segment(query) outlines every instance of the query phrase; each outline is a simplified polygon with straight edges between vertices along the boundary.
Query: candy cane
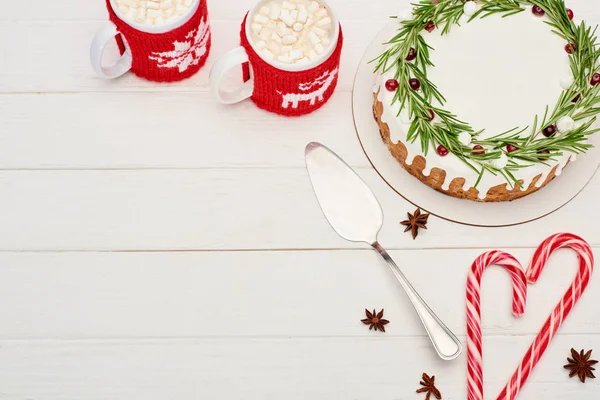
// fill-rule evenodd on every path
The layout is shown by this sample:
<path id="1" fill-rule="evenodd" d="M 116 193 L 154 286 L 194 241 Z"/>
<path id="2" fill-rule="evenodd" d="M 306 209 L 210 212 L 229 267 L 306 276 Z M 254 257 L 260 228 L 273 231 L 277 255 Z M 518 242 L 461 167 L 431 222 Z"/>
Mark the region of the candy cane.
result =
<path id="1" fill-rule="evenodd" d="M 468 353 L 467 358 L 468 380 L 468 400 L 483 400 L 482 341 L 480 299 L 480 284 L 484 270 L 491 265 L 498 265 L 507 269 L 511 275 L 513 286 L 512 313 L 517 317 L 523 314 L 525 309 L 527 282 L 525 275 L 519 262 L 510 254 L 498 251 L 490 251 L 479 256 L 472 265 L 467 282 L 467 343 Z"/>
<path id="2" fill-rule="evenodd" d="M 593 269 L 594 259 L 592 250 L 587 242 L 578 236 L 566 233 L 552 235 L 537 248 L 527 273 L 529 283 L 535 283 L 538 279 L 552 253 L 558 249 L 566 247 L 576 251 L 579 259 L 579 269 L 574 281 L 545 323 L 539 334 L 535 339 L 508 383 L 499 396 L 497 400 L 511 400 L 515 398 L 547 348 L 563 321 L 569 314 L 587 287 Z"/>

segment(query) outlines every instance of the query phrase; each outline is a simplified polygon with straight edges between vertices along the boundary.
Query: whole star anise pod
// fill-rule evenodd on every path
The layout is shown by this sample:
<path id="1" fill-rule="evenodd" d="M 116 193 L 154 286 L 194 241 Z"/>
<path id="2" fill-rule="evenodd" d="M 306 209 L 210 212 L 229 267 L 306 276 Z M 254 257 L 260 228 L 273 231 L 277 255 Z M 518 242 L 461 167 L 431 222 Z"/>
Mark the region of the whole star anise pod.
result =
<path id="1" fill-rule="evenodd" d="M 425 400 L 430 400 L 430 397 L 433 396 L 439 400 L 443 398 L 439 390 L 435 386 L 435 376 L 429 377 L 426 373 L 422 373 L 422 381 L 419 382 L 423 387 L 415 391 L 418 393 L 426 393 Z"/>
<path id="2" fill-rule="evenodd" d="M 401 224 L 406 226 L 405 232 L 412 230 L 413 241 L 417 237 L 419 228 L 427 229 L 426 225 L 428 221 L 429 214 L 421 214 L 420 208 L 416 208 L 418 209 L 413 213 L 415 214 L 407 213 L 408 217 L 408 220 L 402 221 Z"/>
<path id="3" fill-rule="evenodd" d="M 570 370 L 569 377 L 577 375 L 582 383 L 584 383 L 587 377 L 588 378 L 594 379 L 595 377 L 592 371 L 596 370 L 592 366 L 599 362 L 595 360 L 590 360 L 592 349 L 585 353 L 583 348 L 579 354 L 575 349 L 571 349 L 571 354 L 572 358 L 567 358 L 569 364 L 565 365 L 564 364 L 564 368 Z"/>
<path id="4" fill-rule="evenodd" d="M 378 313 L 376 313 L 375 308 L 372 313 L 366 308 L 365 311 L 367 318 L 360 321 L 369 326 L 369 330 L 374 329 L 375 331 L 379 330 L 385 333 L 385 325 L 389 323 L 389 321 L 383 318 L 384 308 Z"/>

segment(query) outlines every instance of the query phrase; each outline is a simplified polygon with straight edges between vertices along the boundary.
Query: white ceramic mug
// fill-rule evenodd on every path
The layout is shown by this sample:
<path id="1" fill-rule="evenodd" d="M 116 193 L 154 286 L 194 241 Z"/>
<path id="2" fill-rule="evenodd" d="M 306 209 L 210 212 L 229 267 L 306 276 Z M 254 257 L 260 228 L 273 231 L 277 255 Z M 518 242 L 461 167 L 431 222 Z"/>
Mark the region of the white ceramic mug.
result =
<path id="1" fill-rule="evenodd" d="M 226 53 L 213 66 L 210 75 L 211 92 L 218 101 L 225 104 L 232 104 L 250 98 L 261 108 L 284 115 L 300 115 L 309 113 L 322 106 L 332 94 L 337 82 L 343 37 L 338 19 L 324 1 L 318 2 L 329 8 L 329 14 L 333 24 L 333 35 L 328 47 L 317 57 L 306 63 L 288 64 L 264 58 L 252 43 L 251 24 L 253 17 L 263 3 L 261 3 L 245 16 L 241 30 L 241 46 Z M 242 66 L 245 83 L 233 91 L 225 92 L 221 90 L 223 79 L 230 69 Z"/>
<path id="2" fill-rule="evenodd" d="M 210 31 L 208 23 L 206 0 L 194 0 L 187 14 L 168 23 L 157 25 L 150 25 L 133 21 L 122 14 L 116 6 L 114 0 L 107 0 L 107 7 L 109 14 L 109 20 L 97 33 L 92 42 L 90 49 L 90 57 L 91 63 L 98 76 L 110 79 L 116 78 L 131 70 L 135 74 L 146 79 L 163 82 L 180 80 L 190 76 L 194 73 L 205 63 L 210 47 Z M 102 58 L 106 45 L 113 39 L 117 40 L 121 54 L 119 59 L 113 66 L 102 66 Z M 176 42 L 181 43 L 190 42 L 189 49 L 177 51 Z"/>

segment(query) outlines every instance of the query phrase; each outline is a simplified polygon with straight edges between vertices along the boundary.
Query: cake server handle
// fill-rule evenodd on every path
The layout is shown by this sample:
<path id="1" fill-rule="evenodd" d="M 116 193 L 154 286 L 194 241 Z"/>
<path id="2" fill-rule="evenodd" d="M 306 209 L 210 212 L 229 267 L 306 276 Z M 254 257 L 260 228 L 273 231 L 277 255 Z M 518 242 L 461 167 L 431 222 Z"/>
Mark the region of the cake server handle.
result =
<path id="1" fill-rule="evenodd" d="M 424 301 L 409 282 L 400 269 L 383 247 L 376 241 L 372 245 L 386 261 L 408 296 L 421 320 L 439 356 L 445 360 L 452 360 L 458 357 L 462 351 L 462 347 L 461 343 L 458 339 L 450 330 L 437 316 Z"/>

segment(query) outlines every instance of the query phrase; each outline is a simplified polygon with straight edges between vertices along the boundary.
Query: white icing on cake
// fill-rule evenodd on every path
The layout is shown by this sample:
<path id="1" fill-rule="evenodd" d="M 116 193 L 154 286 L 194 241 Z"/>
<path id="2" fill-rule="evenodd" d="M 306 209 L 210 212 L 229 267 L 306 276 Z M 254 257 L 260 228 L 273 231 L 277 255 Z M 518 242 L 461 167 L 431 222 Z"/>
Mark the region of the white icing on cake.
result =
<path id="1" fill-rule="evenodd" d="M 536 114 L 542 119 L 546 106 L 553 108 L 571 74 L 568 55 L 564 50 L 565 42 L 544 23 L 545 18 L 535 17 L 528 8 L 525 12 L 504 18 L 494 15 L 467 23 L 466 16 L 461 21 L 461 26 L 453 26 L 449 34 L 441 36 L 441 29 L 422 33 L 426 40 L 434 49 L 429 54 L 435 67 L 428 67 L 428 77 L 438 88 L 447 101 L 441 108 L 450 111 L 472 126 L 475 131 L 485 129 L 480 138 L 486 138 L 516 127 L 522 128 L 532 125 Z M 423 154 L 418 140 L 413 143 L 406 143 L 406 133 L 410 125 L 408 114 L 404 109 L 399 113 L 399 103 L 391 105 L 394 93 L 386 90 L 384 83 L 395 76 L 393 70 L 382 76 L 377 76 L 374 90 L 379 92 L 378 99 L 385 105 L 381 120 L 388 124 L 390 129 L 390 138 L 393 143 L 403 142 L 408 152 L 406 163 L 411 166 L 415 156 Z M 446 178 L 441 189 L 448 190 L 453 178 L 465 177 L 464 191 L 474 186 L 479 175 L 451 153 L 444 157 L 439 156 L 434 149 L 430 148 L 426 157 L 426 167 L 422 174 L 428 176 L 432 168 L 440 168 L 446 170 Z M 539 163 L 516 172 L 516 178 L 523 181 L 523 188 L 528 188 L 535 176 L 542 175 L 535 185 L 541 186 L 556 165 L 556 176 L 568 162 L 575 160 L 574 154 L 566 153 L 554 162 L 548 160 L 549 166 Z M 505 177 L 486 172 L 477 187 L 479 198 L 484 199 L 490 188 L 506 183 Z"/>

